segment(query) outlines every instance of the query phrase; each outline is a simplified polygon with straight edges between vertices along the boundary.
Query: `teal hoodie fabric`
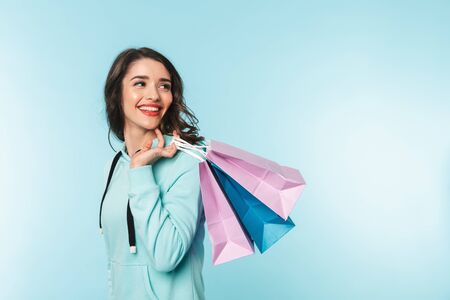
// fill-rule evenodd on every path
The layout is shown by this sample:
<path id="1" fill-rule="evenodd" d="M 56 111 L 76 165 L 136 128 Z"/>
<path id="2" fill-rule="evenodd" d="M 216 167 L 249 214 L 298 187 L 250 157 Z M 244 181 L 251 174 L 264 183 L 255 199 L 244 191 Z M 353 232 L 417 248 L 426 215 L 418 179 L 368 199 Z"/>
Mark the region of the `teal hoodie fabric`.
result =
<path id="1" fill-rule="evenodd" d="M 129 169 L 130 159 L 124 142 L 121 149 L 122 154 L 118 161 L 102 206 L 101 219 L 104 240 L 106 247 L 107 257 L 109 300 L 142 300 L 146 299 L 173 300 L 205 299 L 202 273 L 204 253 L 203 243 L 205 234 L 204 227 L 205 218 L 201 198 L 198 160 L 180 150 L 171 158 L 162 157 L 153 164 Z M 127 226 L 127 210 L 128 198 L 134 221 L 136 244 L 136 253 L 130 253 Z M 105 186 L 111 163 L 109 161 L 105 167 Z M 172 136 L 164 134 L 165 146 L 170 144 Z M 158 141 L 156 137 L 153 141 L 152 148 L 156 147 Z"/>

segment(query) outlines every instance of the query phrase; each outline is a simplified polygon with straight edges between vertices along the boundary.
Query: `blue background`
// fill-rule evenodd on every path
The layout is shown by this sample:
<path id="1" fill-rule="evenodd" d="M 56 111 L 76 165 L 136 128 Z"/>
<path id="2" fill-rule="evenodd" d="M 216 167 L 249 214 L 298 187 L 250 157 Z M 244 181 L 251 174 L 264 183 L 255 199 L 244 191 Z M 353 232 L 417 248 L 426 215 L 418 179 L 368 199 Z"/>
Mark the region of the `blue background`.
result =
<path id="1" fill-rule="evenodd" d="M 450 6 L 448 1 L 230 1 L 213 2 L 175 1 L 0 1 L 1 168 L 0 255 L 0 299 L 105 299 L 107 294 L 106 252 L 98 228 L 98 211 L 103 189 L 103 166 L 115 154 L 109 146 L 102 94 L 106 75 L 115 56 L 126 47 L 152 47 L 167 56 L 178 69 L 186 85 L 186 102 L 198 117 L 201 135 L 226 142 L 300 170 L 308 183 L 291 216 L 297 226 L 268 251 L 215 267 L 211 263 L 210 243 L 207 236 L 204 274 L 207 299 L 450 299 L 450 293 L 450 77 Z"/>

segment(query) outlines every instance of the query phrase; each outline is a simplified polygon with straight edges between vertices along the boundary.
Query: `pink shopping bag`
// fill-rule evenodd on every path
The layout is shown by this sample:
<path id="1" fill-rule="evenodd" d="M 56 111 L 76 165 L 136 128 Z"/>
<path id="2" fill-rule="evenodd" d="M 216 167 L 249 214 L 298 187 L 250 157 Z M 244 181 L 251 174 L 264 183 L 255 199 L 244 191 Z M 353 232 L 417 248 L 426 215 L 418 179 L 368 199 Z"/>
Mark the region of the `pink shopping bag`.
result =
<path id="1" fill-rule="evenodd" d="M 215 265 L 230 261 L 245 256 L 250 255 L 254 253 L 254 246 L 253 242 L 241 224 L 212 173 L 205 160 L 199 164 L 200 181 L 202 198 L 209 237 L 212 244 L 212 256 L 213 264 Z"/>
<path id="2" fill-rule="evenodd" d="M 287 220 L 289 215 L 302 192 L 306 184 L 299 170 L 289 167 L 280 165 L 275 162 L 225 143 L 214 140 L 210 140 L 206 158 L 213 162 L 223 170 L 227 174 L 235 180 L 249 192 L 285 220 Z"/>

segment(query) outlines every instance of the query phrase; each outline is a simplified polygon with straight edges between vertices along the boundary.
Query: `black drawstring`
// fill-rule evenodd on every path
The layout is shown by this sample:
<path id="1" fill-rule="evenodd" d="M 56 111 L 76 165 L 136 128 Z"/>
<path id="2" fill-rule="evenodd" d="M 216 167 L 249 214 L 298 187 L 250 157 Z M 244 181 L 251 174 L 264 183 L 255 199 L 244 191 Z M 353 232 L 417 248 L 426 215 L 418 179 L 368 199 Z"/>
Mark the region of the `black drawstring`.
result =
<path id="1" fill-rule="evenodd" d="M 136 247 L 135 234 L 134 221 L 132 213 L 130 207 L 129 200 L 128 198 L 127 213 L 127 220 L 128 234 L 130 249 L 130 253 L 136 253 Z"/>
<path id="2" fill-rule="evenodd" d="M 115 167 L 121 155 L 121 154 L 120 150 L 115 156 L 112 163 L 107 181 L 106 187 L 102 198 L 100 208 L 99 219 L 100 233 L 103 234 L 101 220 L 102 209 L 103 203 L 104 200 L 110 183 L 114 170 Z"/>
<path id="3" fill-rule="evenodd" d="M 129 203 L 129 199 L 128 198 L 127 211 L 127 225 L 129 241 L 130 249 L 130 253 L 136 253 L 136 244 L 135 235 L 134 220 L 131 211 Z M 112 163 L 107 182 L 106 186 L 101 202 L 100 208 L 99 219 L 100 233 L 103 234 L 102 226 L 101 222 L 102 208 L 105 197 L 112 177 L 114 170 L 115 167 L 122 153 L 120 150 L 115 156 Z"/>

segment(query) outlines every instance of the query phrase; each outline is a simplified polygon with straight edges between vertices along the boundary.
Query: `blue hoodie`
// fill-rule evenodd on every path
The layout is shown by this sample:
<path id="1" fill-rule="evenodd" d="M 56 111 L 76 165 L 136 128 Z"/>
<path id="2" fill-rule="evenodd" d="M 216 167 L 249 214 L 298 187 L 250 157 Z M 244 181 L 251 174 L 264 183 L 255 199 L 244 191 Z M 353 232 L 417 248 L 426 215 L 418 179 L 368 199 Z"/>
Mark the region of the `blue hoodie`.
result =
<path id="1" fill-rule="evenodd" d="M 126 300 L 158 299 L 176 300 L 205 299 L 202 272 L 204 253 L 203 243 L 204 239 L 204 224 L 205 220 L 201 198 L 198 160 L 178 149 L 172 158 L 162 157 L 153 164 L 129 169 L 130 158 L 123 143 L 110 183 L 101 206 L 100 217 L 100 226 L 102 230 L 108 258 L 107 262 L 108 270 L 109 299 Z M 132 215 L 131 230 L 127 218 L 127 208 L 128 203 Z M 172 136 L 163 134 L 166 146 L 171 142 Z M 110 161 L 105 168 L 105 182 L 111 166 Z M 135 254 L 132 249 L 131 239 L 135 240 Z M 156 147 L 158 141 L 155 137 L 151 148 Z"/>

